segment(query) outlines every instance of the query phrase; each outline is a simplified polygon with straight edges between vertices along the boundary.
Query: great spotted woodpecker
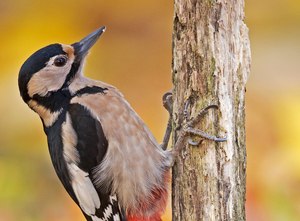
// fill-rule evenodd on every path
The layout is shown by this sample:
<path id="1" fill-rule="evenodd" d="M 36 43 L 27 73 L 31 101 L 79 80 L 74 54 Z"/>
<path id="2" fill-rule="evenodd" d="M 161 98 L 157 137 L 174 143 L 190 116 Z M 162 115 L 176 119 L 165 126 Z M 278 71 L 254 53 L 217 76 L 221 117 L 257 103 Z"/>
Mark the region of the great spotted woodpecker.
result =
<path id="1" fill-rule="evenodd" d="M 159 221 L 166 207 L 169 176 L 169 171 L 188 133 L 197 134 L 205 138 L 217 141 L 224 141 L 225 139 L 217 138 L 202 133 L 193 127 L 198 118 L 190 122 L 180 135 L 177 142 L 172 150 L 165 150 L 170 136 L 170 120 L 163 144 L 159 145 L 145 124 L 115 87 L 102 82 L 89 79 L 83 76 L 83 65 L 89 50 L 105 30 L 104 26 L 73 45 L 60 44 L 52 44 L 37 51 L 28 58 L 20 69 L 18 81 L 21 96 L 28 106 L 40 116 L 47 138 L 49 150 L 54 168 L 59 178 L 67 192 L 80 208 L 88 221 Z M 164 97 L 164 105 L 171 114 L 172 95 L 168 93 Z M 212 105 L 199 114 L 199 118 L 211 107 L 216 107 Z"/>

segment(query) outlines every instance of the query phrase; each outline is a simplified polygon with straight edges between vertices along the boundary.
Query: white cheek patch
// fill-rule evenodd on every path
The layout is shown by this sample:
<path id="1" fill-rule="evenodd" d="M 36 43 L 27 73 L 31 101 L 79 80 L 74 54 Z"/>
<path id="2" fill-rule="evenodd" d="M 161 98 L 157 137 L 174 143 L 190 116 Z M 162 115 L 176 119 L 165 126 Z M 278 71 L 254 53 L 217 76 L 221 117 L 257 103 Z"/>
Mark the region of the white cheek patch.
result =
<path id="1" fill-rule="evenodd" d="M 89 174 L 80 169 L 78 166 L 73 163 L 67 165 L 71 176 L 71 184 L 75 194 L 79 202 L 79 204 L 82 210 L 88 215 L 96 219 L 92 219 L 95 220 L 100 220 L 100 219 L 94 216 L 96 211 L 96 209 L 100 208 L 100 200 L 95 188 L 90 178 L 89 179 Z"/>
<path id="2" fill-rule="evenodd" d="M 57 56 L 55 56 L 50 59 L 46 67 L 45 67 L 33 75 L 29 82 L 28 83 L 27 87 L 29 96 L 32 98 L 34 94 L 37 94 L 41 96 L 45 96 L 49 91 L 56 91 L 61 88 L 65 81 L 65 80 L 71 69 L 73 60 L 69 60 L 65 66 L 61 67 L 57 67 L 51 64 L 53 64 L 54 60 Z"/>

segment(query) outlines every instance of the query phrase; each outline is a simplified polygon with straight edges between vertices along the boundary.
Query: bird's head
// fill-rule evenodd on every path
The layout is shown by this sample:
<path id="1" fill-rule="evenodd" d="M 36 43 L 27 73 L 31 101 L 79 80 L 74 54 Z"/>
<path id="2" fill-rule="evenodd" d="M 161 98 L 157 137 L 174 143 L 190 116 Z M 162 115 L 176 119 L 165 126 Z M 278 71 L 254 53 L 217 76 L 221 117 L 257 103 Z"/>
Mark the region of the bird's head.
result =
<path id="1" fill-rule="evenodd" d="M 21 96 L 26 103 L 35 96 L 45 97 L 49 95 L 49 93 L 55 92 L 62 89 L 67 88 L 75 76 L 81 74 L 81 70 L 86 56 L 88 54 L 89 50 L 95 43 L 100 36 L 105 31 L 105 27 L 101 27 L 101 28 L 88 35 L 80 41 L 70 45 L 62 44 L 52 44 L 40 49 L 34 53 L 25 61 L 20 70 L 18 79 L 18 83 Z"/>

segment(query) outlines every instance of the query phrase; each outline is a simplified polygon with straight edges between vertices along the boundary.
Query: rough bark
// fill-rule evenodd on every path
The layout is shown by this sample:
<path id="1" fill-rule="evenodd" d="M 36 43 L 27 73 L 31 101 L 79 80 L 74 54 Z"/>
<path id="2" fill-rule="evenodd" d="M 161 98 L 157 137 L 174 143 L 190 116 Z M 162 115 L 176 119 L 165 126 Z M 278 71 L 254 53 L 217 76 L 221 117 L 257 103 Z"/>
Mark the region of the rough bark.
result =
<path id="1" fill-rule="evenodd" d="M 213 135 L 227 136 L 227 142 L 218 143 L 204 139 L 197 147 L 186 145 L 174 166 L 172 182 L 172 192 L 173 220 L 177 221 L 224 220 L 245 220 L 246 155 L 245 138 L 245 87 L 250 67 L 250 50 L 247 27 L 244 23 L 244 0 L 175 0 L 175 6 L 173 40 L 173 97 L 174 101 L 173 108 L 174 133 L 173 144 L 185 122 L 183 115 L 184 102 L 189 98 L 191 105 L 188 111 L 192 117 L 203 108 L 210 104 L 217 104 L 219 109 L 210 111 L 196 127 Z M 192 138 L 198 140 L 197 136 Z"/>

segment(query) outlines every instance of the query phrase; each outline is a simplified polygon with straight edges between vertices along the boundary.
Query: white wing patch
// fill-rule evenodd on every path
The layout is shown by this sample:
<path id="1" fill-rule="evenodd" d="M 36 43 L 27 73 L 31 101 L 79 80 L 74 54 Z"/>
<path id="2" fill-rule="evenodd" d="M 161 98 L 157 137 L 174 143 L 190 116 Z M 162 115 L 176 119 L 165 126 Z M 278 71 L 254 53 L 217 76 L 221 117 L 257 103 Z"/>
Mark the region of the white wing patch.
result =
<path id="1" fill-rule="evenodd" d="M 81 208 L 86 214 L 91 216 L 93 217 L 96 211 L 96 209 L 100 208 L 100 200 L 95 188 L 90 178 L 89 179 L 89 174 L 80 169 L 78 166 L 73 163 L 69 164 L 68 163 L 69 172 L 70 170 L 71 180 L 71 184 L 75 194 L 79 202 L 79 204 Z M 99 217 L 98 220 L 100 220 Z M 96 218 L 95 221 L 97 220 Z"/>
<path id="2" fill-rule="evenodd" d="M 120 221 L 120 217 L 119 214 L 115 214 L 113 217 L 113 221 Z"/>
<path id="3" fill-rule="evenodd" d="M 102 218 L 100 218 L 95 215 L 96 209 L 100 208 L 101 203 L 97 192 L 90 178 L 88 173 L 80 169 L 77 165 L 79 161 L 79 154 L 75 147 L 76 147 L 78 141 L 77 139 L 77 135 L 73 128 L 71 119 L 69 113 L 67 113 L 66 118 L 66 122 L 64 122 L 62 126 L 63 148 L 64 158 L 67 164 L 68 169 L 70 174 L 71 181 L 71 185 L 81 208 L 84 212 L 86 214 L 91 217 L 93 221 L 111 221 L 113 218 L 113 221 L 120 221 L 120 214 L 113 214 L 113 207 L 114 201 L 117 201 L 117 196 L 115 195 L 110 196 L 110 204 L 104 209 Z"/>
<path id="4" fill-rule="evenodd" d="M 104 211 L 104 215 L 103 213 L 104 217 L 103 218 L 99 218 L 95 216 L 91 216 L 93 221 L 109 221 L 112 216 L 114 217 L 113 218 L 113 221 L 120 221 L 119 215 L 118 214 L 116 215 L 113 216 L 113 215 L 112 206 L 113 205 L 108 205 Z M 115 218 L 116 216 L 116 220 Z"/>
<path id="5" fill-rule="evenodd" d="M 97 208 L 100 208 L 100 200 L 97 192 L 90 178 L 88 173 L 82 170 L 76 165 L 79 161 L 79 154 L 75 147 L 77 143 L 77 137 L 76 133 L 73 128 L 72 125 L 69 113 L 67 113 L 66 118 L 66 122 L 62 126 L 62 132 L 64 151 L 64 157 L 67 163 L 68 169 L 70 173 L 71 180 L 71 184 L 74 192 L 79 202 L 80 207 L 86 214 L 90 216 L 96 221 L 100 221 L 100 219 L 94 216 Z"/>
<path id="6" fill-rule="evenodd" d="M 107 221 L 111 220 L 112 217 L 113 221 L 120 221 L 120 215 L 118 214 L 113 214 L 113 210 L 112 207 L 113 201 L 117 201 L 117 199 L 116 195 L 111 195 L 110 198 L 110 203 L 112 204 L 110 204 L 104 209 L 103 218 L 99 218 L 95 216 L 91 216 L 93 221 Z"/>
<path id="7" fill-rule="evenodd" d="M 103 217 L 104 221 L 107 221 L 113 214 L 112 209 L 112 205 L 108 205 L 105 209 L 104 212 L 104 219 Z"/>

